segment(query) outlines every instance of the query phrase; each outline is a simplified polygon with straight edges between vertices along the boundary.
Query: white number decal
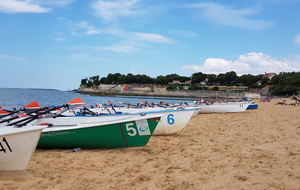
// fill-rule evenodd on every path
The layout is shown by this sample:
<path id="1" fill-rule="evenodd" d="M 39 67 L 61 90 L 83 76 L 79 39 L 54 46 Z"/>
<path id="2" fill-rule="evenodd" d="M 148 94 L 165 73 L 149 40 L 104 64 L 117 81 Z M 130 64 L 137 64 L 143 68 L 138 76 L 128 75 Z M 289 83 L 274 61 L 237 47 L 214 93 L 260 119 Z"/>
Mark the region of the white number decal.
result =
<path id="1" fill-rule="evenodd" d="M 126 125 L 126 129 L 128 133 L 126 133 L 130 136 L 135 136 L 137 133 L 136 129 L 134 127 L 130 127 L 130 126 L 134 126 L 134 124 L 132 123 L 127 123 Z"/>

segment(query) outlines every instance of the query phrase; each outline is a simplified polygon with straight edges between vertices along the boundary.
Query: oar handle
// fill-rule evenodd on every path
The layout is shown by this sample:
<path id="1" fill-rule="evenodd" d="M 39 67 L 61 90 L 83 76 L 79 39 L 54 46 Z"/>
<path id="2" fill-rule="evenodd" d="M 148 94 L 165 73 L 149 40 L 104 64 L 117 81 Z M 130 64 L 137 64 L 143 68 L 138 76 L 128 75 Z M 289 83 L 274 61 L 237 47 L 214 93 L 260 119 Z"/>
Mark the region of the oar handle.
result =
<path id="1" fill-rule="evenodd" d="M 32 120 L 30 122 L 33 121 L 33 120 L 38 118 L 39 116 L 44 114 L 49 113 L 49 112 L 54 110 L 65 106 L 66 105 L 63 105 L 61 106 L 49 108 L 48 106 L 43 108 L 39 109 L 40 111 L 42 110 L 46 110 L 43 112 L 37 113 L 36 115 L 32 115 L 23 119 L 16 121 L 12 123 L 7 124 L 7 126 L 10 126 L 18 124 L 25 125 L 23 124 L 25 123 L 21 123 L 28 120 Z M 25 124 L 30 123 L 28 122 L 24 122 L 26 123 Z"/>
<path id="2" fill-rule="evenodd" d="M 5 115 L 1 115 L 0 118 L 4 118 L 4 117 L 12 115 L 21 111 L 24 111 L 24 109 L 20 108 L 22 109 L 14 111 L 3 109 L 1 109 L 7 112 L 10 112 L 6 114 Z"/>

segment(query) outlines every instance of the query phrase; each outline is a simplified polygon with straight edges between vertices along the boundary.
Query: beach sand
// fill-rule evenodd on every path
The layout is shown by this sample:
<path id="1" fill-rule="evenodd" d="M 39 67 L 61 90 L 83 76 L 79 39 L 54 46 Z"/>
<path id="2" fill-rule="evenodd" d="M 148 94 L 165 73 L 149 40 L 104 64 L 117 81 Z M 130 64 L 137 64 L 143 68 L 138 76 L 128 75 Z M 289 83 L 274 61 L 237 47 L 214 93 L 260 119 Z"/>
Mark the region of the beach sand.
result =
<path id="1" fill-rule="evenodd" d="M 53 189 L 57 190 L 108 189 L 124 190 L 131 189 L 161 189 L 165 190 L 182 189 L 188 190 L 219 189 L 300 189 L 300 106 L 282 105 L 275 105 L 279 99 L 274 99 L 269 102 L 259 102 L 259 108 L 255 110 L 247 110 L 241 113 L 209 114 L 199 114 L 191 119 L 185 129 L 176 135 L 162 136 L 153 136 L 145 147 L 117 149 L 86 149 L 76 152 L 69 150 L 36 150 L 26 171 L 10 171 L 0 172 L 0 189 Z"/>

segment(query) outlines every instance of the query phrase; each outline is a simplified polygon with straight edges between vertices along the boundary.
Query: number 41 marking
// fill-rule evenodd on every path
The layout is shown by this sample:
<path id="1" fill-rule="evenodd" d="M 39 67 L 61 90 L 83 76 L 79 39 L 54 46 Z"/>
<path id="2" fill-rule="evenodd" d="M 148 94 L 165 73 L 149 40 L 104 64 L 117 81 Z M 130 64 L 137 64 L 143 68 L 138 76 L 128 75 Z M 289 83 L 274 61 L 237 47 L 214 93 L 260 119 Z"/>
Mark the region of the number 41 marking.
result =
<path id="1" fill-rule="evenodd" d="M 3 137 L 2 142 L 4 142 L 9 150 L 11 153 L 12 151 L 10 147 L 9 144 L 6 139 L 7 138 Z M 6 153 L 6 150 L 0 141 L 0 151 L 4 151 L 2 152 Z"/>

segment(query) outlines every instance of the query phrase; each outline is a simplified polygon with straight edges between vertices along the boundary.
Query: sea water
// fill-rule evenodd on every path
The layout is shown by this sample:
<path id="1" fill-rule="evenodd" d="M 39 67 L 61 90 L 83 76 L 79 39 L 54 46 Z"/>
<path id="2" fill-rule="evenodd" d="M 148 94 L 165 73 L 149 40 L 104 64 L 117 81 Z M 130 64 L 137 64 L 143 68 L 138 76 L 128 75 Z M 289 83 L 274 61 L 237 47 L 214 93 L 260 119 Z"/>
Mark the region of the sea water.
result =
<path id="1" fill-rule="evenodd" d="M 14 107 L 21 108 L 34 101 L 37 101 L 41 107 L 48 106 L 57 106 L 62 105 L 67 103 L 73 99 L 80 97 L 84 102 L 91 105 L 95 105 L 96 103 L 103 104 L 107 104 L 109 100 L 114 104 L 119 102 L 137 105 L 136 104 L 140 101 L 144 102 L 145 101 L 156 103 L 158 103 L 161 101 L 167 102 L 173 104 L 184 101 L 189 101 L 190 99 L 179 98 L 171 97 L 154 97 L 132 96 L 94 96 L 82 94 L 70 91 L 62 91 L 50 89 L 33 89 L 11 88 L 0 88 L 0 105 L 4 109 L 10 110 Z"/>

